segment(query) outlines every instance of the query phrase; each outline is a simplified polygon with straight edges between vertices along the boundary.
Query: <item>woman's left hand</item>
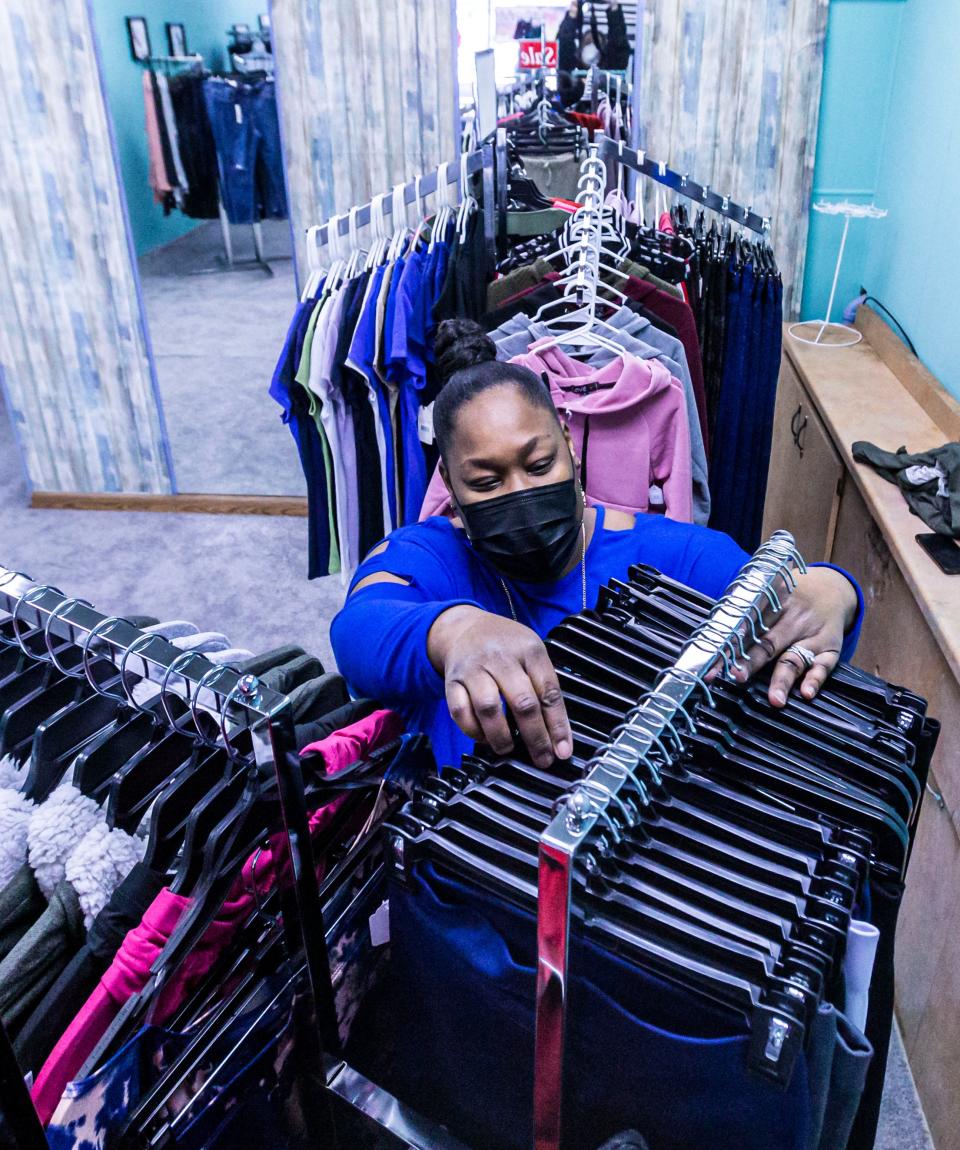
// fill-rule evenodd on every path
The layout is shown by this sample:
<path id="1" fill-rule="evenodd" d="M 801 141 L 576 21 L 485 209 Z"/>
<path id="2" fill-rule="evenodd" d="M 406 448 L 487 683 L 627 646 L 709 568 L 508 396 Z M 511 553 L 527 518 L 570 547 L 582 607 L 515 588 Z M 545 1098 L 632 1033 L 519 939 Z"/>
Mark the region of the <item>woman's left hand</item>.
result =
<path id="1" fill-rule="evenodd" d="M 788 595 L 780 594 L 782 609 L 758 643 L 748 650 L 749 661 L 742 672 L 734 672 L 734 677 L 742 682 L 776 659 L 767 696 L 772 706 L 785 706 L 789 692 L 800 682 L 800 695 L 807 700 L 813 699 L 839 661 L 845 633 L 856 617 L 858 601 L 855 589 L 846 577 L 831 568 L 811 567 L 804 575 L 796 575 L 797 588 Z M 808 667 L 800 652 L 788 650 L 793 644 L 803 648 L 813 657 L 813 664 Z"/>

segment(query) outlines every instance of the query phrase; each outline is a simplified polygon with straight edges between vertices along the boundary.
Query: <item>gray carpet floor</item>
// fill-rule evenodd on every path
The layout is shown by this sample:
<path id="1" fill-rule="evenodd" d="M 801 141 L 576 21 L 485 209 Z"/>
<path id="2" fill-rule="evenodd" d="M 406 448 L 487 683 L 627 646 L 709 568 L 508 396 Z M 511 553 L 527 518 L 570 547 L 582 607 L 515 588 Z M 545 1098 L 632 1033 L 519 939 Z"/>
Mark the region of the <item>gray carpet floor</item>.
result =
<path id="1" fill-rule="evenodd" d="M 201 628 L 223 631 L 236 644 L 256 651 L 294 640 L 318 655 L 326 667 L 334 667 L 328 639 L 329 622 L 343 600 L 343 590 L 338 576 L 310 582 L 305 579 L 306 520 L 285 518 L 30 510 L 8 419 L 0 402 L 0 565 L 19 569 L 70 594 L 83 596 L 107 613 L 151 613 L 163 619 L 189 618 Z M 890 1054 L 876 1150 L 934 1150 L 897 1031 Z"/>
<path id="2" fill-rule="evenodd" d="M 220 223 L 208 222 L 172 243 L 144 255 L 139 262 L 142 291 L 179 492 L 302 496 L 306 492 L 295 444 L 267 390 L 296 302 L 289 225 L 285 220 L 263 222 L 264 248 L 273 276 L 249 264 L 254 253 L 251 227 L 232 227 L 236 271 L 224 268 Z"/>

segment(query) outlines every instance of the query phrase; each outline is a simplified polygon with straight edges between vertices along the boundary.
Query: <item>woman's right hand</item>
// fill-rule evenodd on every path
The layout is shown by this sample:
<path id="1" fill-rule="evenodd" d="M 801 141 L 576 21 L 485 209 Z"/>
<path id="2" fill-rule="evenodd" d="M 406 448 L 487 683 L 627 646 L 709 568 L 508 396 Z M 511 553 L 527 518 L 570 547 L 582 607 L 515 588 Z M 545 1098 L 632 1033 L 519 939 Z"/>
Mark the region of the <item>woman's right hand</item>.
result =
<path id="1" fill-rule="evenodd" d="M 555 758 L 568 759 L 573 751 L 572 735 L 559 683 L 543 642 L 534 631 L 518 623 L 467 605 L 460 605 L 443 612 L 432 625 L 428 638 L 428 654 L 435 668 L 444 676 L 446 700 L 453 720 L 467 736 L 488 744 L 497 755 L 507 755 L 513 747 L 511 730 L 501 702 L 505 702 L 537 767 L 548 768 Z"/>

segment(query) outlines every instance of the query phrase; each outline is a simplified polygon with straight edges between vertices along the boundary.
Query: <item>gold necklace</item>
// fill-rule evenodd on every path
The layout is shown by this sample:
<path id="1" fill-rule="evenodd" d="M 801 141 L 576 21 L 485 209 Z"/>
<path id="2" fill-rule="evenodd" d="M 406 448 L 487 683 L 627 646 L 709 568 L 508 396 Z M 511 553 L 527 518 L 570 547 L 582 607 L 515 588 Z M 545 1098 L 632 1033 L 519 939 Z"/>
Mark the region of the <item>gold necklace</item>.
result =
<path id="1" fill-rule="evenodd" d="M 587 606 L 587 586 L 585 562 L 586 541 L 585 523 L 582 519 L 581 526 L 582 552 L 580 564 L 581 570 L 582 600 L 582 608 L 585 612 Z M 509 608 L 513 621 L 518 622 L 518 618 L 515 609 L 511 593 L 506 583 L 502 577 L 498 576 L 500 582 L 507 600 Z"/>

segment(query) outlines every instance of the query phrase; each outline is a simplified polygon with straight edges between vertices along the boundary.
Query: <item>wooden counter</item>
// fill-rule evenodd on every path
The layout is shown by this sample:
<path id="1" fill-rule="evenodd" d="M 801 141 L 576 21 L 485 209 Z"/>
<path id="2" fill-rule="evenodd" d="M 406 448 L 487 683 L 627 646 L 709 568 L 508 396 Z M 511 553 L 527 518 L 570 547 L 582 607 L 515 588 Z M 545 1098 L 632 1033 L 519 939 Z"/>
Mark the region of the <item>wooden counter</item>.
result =
<path id="1" fill-rule="evenodd" d="M 937 1150 L 960 1150 L 960 576 L 945 576 L 914 540 L 931 529 L 911 512 L 898 487 L 852 459 L 851 445 L 863 439 L 887 450 L 923 451 L 960 437 L 960 406 L 904 347 L 877 315 L 863 306 L 858 323 L 866 338 L 853 348 L 818 348 L 794 341 L 786 330 L 764 518 L 764 535 L 781 526 L 793 531 L 805 559 L 833 561 L 855 575 L 864 590 L 867 612 L 855 663 L 928 698 L 929 714 L 943 723 L 911 862 L 897 936 L 897 1011 L 909 1058 Z"/>

